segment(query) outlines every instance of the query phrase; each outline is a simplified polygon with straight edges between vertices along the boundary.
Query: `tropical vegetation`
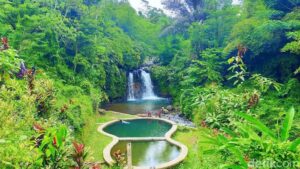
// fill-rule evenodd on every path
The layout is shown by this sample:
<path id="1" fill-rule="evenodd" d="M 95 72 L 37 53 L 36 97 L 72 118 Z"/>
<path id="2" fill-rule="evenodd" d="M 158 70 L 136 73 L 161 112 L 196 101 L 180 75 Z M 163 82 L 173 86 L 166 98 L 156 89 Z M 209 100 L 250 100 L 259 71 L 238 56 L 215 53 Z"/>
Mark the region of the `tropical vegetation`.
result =
<path id="1" fill-rule="evenodd" d="M 135 11 L 127 0 L 0 0 L 0 168 L 72 168 L 76 169 L 91 168 L 96 169 L 109 167 L 103 163 L 102 157 L 96 151 L 100 152 L 108 139 L 98 133 L 94 124 L 126 116 L 109 112 L 99 115 L 99 110 L 105 103 L 122 100 L 126 95 L 127 73 L 153 62 L 149 71 L 161 96 L 172 98 L 172 103 L 187 118 L 196 124 L 196 129 L 182 128 L 173 136 L 188 145 L 190 152 L 186 160 L 174 168 L 213 168 L 300 168 L 300 0 L 242 0 L 238 3 L 234 3 L 230 0 L 185 0 L 179 1 L 163 0 L 164 7 L 177 15 L 168 17 L 162 10 L 153 8 L 143 13 Z M 262 164 L 260 162 L 270 162 L 277 165 Z"/>

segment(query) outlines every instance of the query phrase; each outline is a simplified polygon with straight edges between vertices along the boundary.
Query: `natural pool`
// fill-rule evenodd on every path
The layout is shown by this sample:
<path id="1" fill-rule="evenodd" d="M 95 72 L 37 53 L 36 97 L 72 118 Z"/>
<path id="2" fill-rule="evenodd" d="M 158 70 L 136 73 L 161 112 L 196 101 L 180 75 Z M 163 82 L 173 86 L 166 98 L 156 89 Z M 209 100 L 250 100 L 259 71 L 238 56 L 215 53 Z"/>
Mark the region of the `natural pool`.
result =
<path id="1" fill-rule="evenodd" d="M 132 120 L 124 120 L 113 123 L 105 127 L 103 130 L 104 131 L 110 134 L 114 135 L 118 137 L 164 137 L 165 134 L 170 130 L 172 126 L 171 124 L 161 120 L 149 119 L 136 119 Z"/>
<path id="2" fill-rule="evenodd" d="M 154 167 L 160 164 L 168 162 L 173 160 L 179 156 L 180 152 L 180 148 L 174 145 L 173 145 L 166 141 L 140 141 L 136 142 L 131 142 L 132 144 L 132 164 L 135 166 L 145 167 L 146 166 L 150 167 Z M 111 152 L 111 156 L 113 157 L 113 153 L 119 150 L 126 155 L 126 147 L 127 141 L 121 141 L 112 148 Z"/>
<path id="3" fill-rule="evenodd" d="M 178 164 L 186 158 L 188 151 L 186 146 L 176 141 L 171 138 L 172 134 L 176 131 L 177 125 L 171 121 L 165 119 L 157 118 L 147 118 L 138 118 L 117 120 L 106 123 L 99 127 L 99 131 L 104 134 L 113 138 L 112 142 L 105 147 L 103 151 L 104 158 L 107 163 L 111 165 L 116 163 L 117 159 L 114 159 L 114 155 L 117 151 L 118 160 L 121 157 L 126 161 L 121 161 L 122 163 L 127 161 L 128 158 L 132 161 L 128 165 L 132 165 L 134 169 L 143 168 L 152 168 L 163 169 L 170 168 Z M 131 156 L 130 153 L 127 157 L 127 151 L 131 151 Z M 130 142 L 132 147 L 126 144 Z M 122 155 L 120 156 L 119 149 Z"/>
<path id="4" fill-rule="evenodd" d="M 105 108 L 108 110 L 130 114 L 140 114 L 145 113 L 149 111 L 153 111 L 158 110 L 162 107 L 165 107 L 170 104 L 170 100 L 165 98 L 158 98 L 154 100 L 139 100 L 129 101 L 118 103 L 113 103 L 106 106 Z"/>
<path id="5" fill-rule="evenodd" d="M 184 160 L 187 155 L 188 151 L 187 147 L 171 138 L 172 134 L 176 131 L 177 125 L 173 122 L 169 120 L 153 117 L 161 108 L 170 105 L 170 99 L 162 98 L 155 95 L 152 82 L 150 76 L 150 74 L 143 69 L 138 70 L 133 72 L 129 72 L 128 79 L 128 94 L 126 102 L 113 103 L 106 105 L 105 109 L 108 110 L 130 114 L 138 115 L 150 112 L 152 117 L 114 120 L 115 121 L 108 122 L 99 127 L 100 132 L 112 138 L 112 142 L 105 147 L 103 151 L 104 159 L 109 165 L 113 165 L 117 162 L 127 165 L 128 168 L 138 169 L 143 168 L 151 168 L 162 169 L 171 168 Z M 125 164 L 128 159 L 129 159 L 129 163 Z"/>

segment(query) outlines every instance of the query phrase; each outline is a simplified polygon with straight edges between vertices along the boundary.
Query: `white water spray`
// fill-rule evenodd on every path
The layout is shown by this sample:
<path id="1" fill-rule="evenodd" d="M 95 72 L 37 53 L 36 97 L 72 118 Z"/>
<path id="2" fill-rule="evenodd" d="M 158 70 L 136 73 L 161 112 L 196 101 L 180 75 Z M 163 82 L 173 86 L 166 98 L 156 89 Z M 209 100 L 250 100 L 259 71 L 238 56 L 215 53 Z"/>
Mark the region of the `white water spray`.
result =
<path id="1" fill-rule="evenodd" d="M 155 95 L 153 88 L 154 88 L 151 78 L 150 73 L 149 73 L 142 69 L 138 70 L 140 71 L 136 71 L 136 73 L 130 72 L 128 75 L 128 84 L 127 99 L 128 101 L 143 100 L 156 100 L 161 99 L 161 98 Z M 135 85 L 136 81 L 137 81 L 141 84 L 136 84 Z M 139 78 L 138 80 L 133 79 L 135 78 Z M 135 88 L 136 85 L 139 87 Z"/>
<path id="2" fill-rule="evenodd" d="M 128 101 L 132 101 L 136 100 L 134 94 L 134 84 L 133 73 L 130 72 L 128 78 L 128 95 L 127 99 Z"/>
<path id="3" fill-rule="evenodd" d="M 142 97 L 143 100 L 154 100 L 159 98 L 154 94 L 152 81 L 150 75 L 150 73 L 145 72 L 147 71 L 142 70 L 141 72 L 141 76 L 144 87 L 144 89 Z"/>

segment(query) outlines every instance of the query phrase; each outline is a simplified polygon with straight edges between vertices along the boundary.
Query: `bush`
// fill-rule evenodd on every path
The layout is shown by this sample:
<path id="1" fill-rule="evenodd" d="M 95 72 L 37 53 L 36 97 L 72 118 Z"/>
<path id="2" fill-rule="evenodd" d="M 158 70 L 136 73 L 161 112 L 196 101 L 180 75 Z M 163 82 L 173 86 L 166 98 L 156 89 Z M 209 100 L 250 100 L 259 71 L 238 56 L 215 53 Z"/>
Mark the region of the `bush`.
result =
<path id="1" fill-rule="evenodd" d="M 189 90 L 184 90 L 181 96 L 180 103 L 182 112 L 189 117 L 194 117 L 195 121 L 199 122 L 203 121 L 209 126 L 213 128 L 220 128 L 225 126 L 228 127 L 232 127 L 233 123 L 236 119 L 234 113 L 236 111 L 245 111 L 249 108 L 249 101 L 252 95 L 255 94 L 255 91 L 246 91 L 242 93 L 237 94 L 230 90 L 222 89 L 217 87 L 211 86 L 212 87 L 200 88 L 200 87 Z"/>
<path id="2" fill-rule="evenodd" d="M 85 80 L 81 82 L 80 85 L 80 86 L 83 90 L 85 94 L 90 95 L 91 94 L 92 86 L 92 85 L 89 81 Z"/>
<path id="3" fill-rule="evenodd" d="M 15 50 L 11 49 L 9 49 L 0 52 L 0 72 L 2 73 L 6 72 L 7 73 L 13 73 L 17 71 L 19 67 L 20 63 L 22 60 L 18 58 L 18 56 Z"/>
<path id="4" fill-rule="evenodd" d="M 34 116 L 35 116 L 34 112 L 36 112 L 35 101 L 35 97 L 28 94 L 25 82 L 13 79 L 8 79 L 5 84 L 0 86 L 0 158 L 0 168 L 20 168 L 21 166 L 25 166 L 29 163 L 31 163 L 35 155 L 30 149 L 30 139 L 33 133 L 32 129 L 32 125 L 35 120 Z"/>
<path id="5" fill-rule="evenodd" d="M 38 156 L 35 162 L 34 161 L 34 166 L 38 167 L 47 168 L 66 168 L 70 166 L 71 165 L 71 161 L 69 157 L 71 153 L 70 150 L 70 137 L 68 134 L 66 126 L 62 125 L 57 127 L 52 127 L 45 129 L 40 126 L 41 125 L 35 124 L 34 128 L 37 132 L 37 136 L 36 134 L 35 139 L 34 146 L 36 147 L 35 150 L 38 155 Z"/>
<path id="6" fill-rule="evenodd" d="M 251 116 L 244 113 L 235 113 L 238 117 L 244 119 L 244 123 L 236 122 L 235 124 L 237 128 L 233 131 L 226 128 L 221 128 L 225 133 L 218 133 L 216 138 L 211 138 L 211 143 L 215 144 L 219 147 L 216 150 L 219 152 L 229 152 L 227 153 L 222 153 L 228 164 L 222 167 L 229 168 L 246 168 L 250 167 L 267 168 L 280 168 L 282 167 L 270 166 L 251 166 L 251 162 L 264 162 L 268 161 L 273 163 L 270 164 L 279 164 L 288 163 L 292 165 L 287 168 L 298 168 L 300 163 L 300 148 L 299 146 L 300 142 L 300 138 L 289 140 L 289 133 L 292 127 L 295 112 L 292 107 L 285 115 L 285 119 L 283 120 L 282 125 L 278 131 L 272 130 L 265 125 L 259 120 Z M 228 158 L 234 163 L 228 163 Z"/>

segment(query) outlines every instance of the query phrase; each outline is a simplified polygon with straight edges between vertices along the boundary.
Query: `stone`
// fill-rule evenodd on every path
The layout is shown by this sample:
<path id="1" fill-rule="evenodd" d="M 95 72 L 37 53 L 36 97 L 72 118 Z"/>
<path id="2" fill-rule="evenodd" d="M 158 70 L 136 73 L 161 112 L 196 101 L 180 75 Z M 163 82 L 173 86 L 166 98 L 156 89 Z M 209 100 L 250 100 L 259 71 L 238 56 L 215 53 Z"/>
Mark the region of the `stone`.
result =
<path id="1" fill-rule="evenodd" d="M 169 112 L 166 108 L 162 107 L 162 113 L 166 113 L 165 114 L 169 113 Z"/>
<path id="2" fill-rule="evenodd" d="M 99 107 L 98 112 L 101 114 L 105 114 L 106 110 L 104 109 L 100 109 Z"/>
<path id="3" fill-rule="evenodd" d="M 173 111 L 174 109 L 175 108 L 171 105 L 169 105 L 165 108 L 169 111 Z"/>

